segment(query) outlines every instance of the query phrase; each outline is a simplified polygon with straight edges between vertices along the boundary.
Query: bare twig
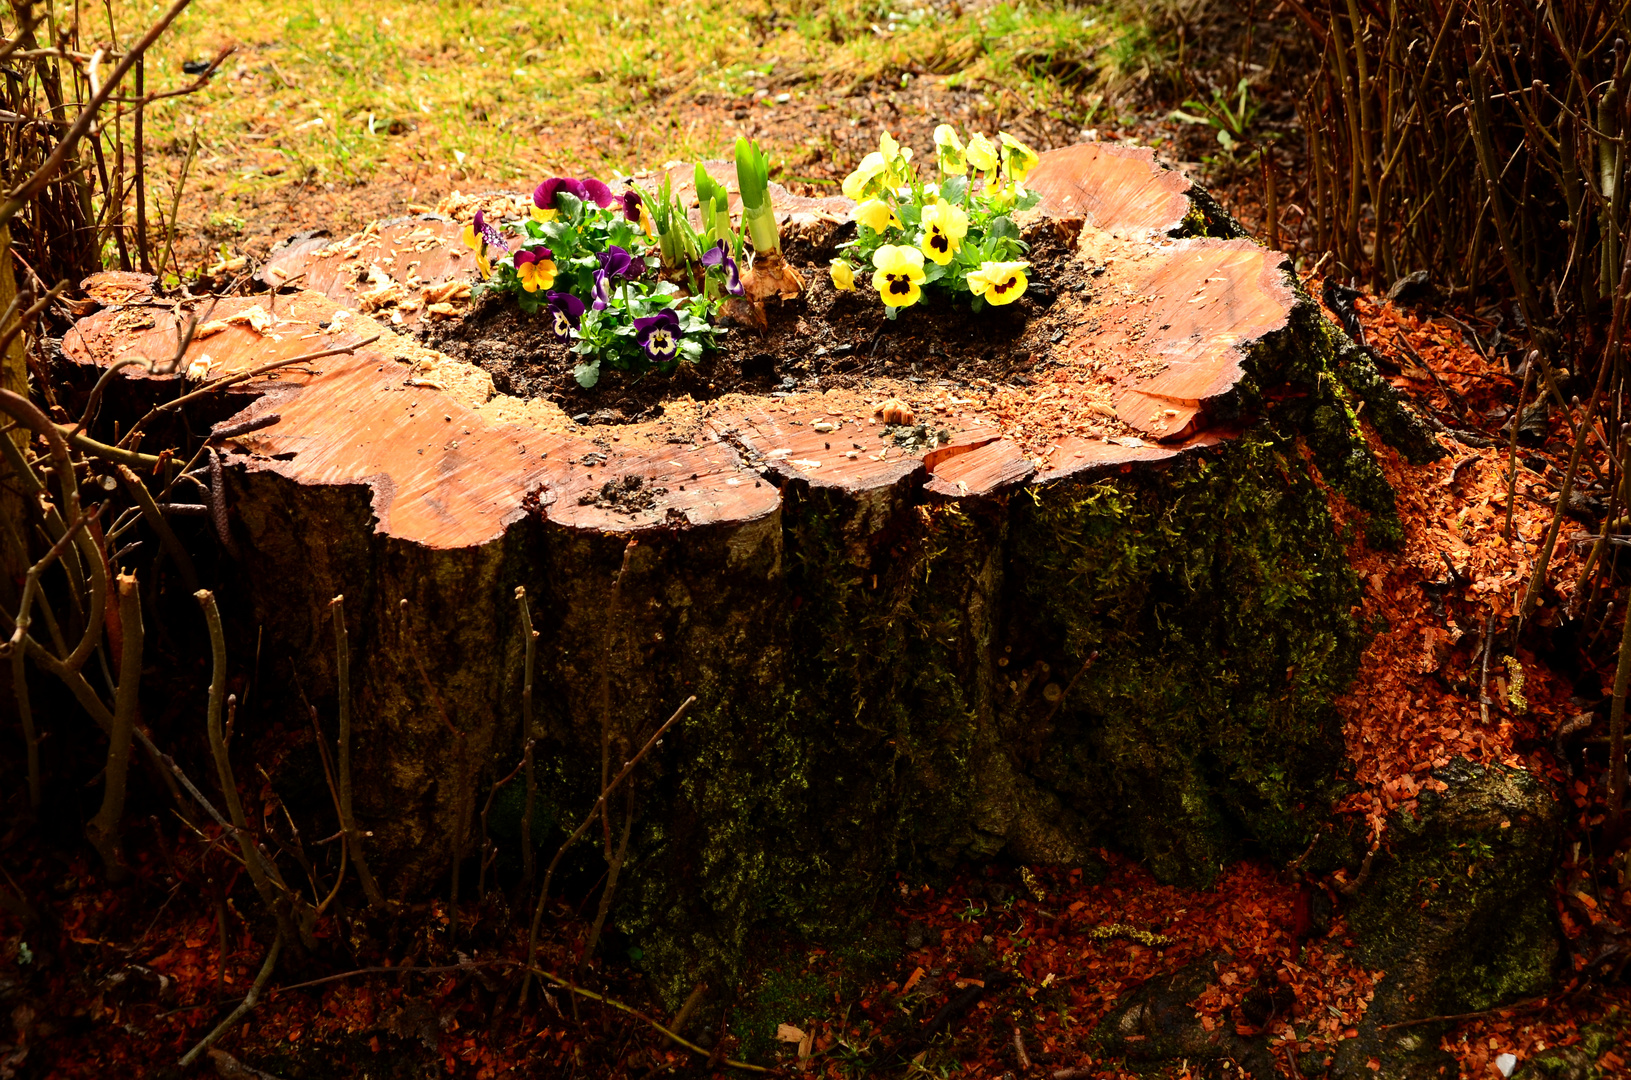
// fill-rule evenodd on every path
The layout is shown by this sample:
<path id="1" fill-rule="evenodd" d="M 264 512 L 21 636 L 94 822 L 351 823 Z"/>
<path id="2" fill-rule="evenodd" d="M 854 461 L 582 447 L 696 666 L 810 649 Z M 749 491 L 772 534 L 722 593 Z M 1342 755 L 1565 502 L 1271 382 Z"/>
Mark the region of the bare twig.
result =
<path id="1" fill-rule="evenodd" d="M 138 476 L 129 468 L 121 464 L 116 466 L 123 485 L 141 511 L 143 518 L 158 537 L 164 549 L 175 563 L 185 585 L 190 592 L 196 593 L 200 586 L 196 571 L 190 556 L 173 531 L 151 494 Z"/>
<path id="2" fill-rule="evenodd" d="M 492 843 L 488 831 L 488 821 L 491 808 L 497 793 L 520 773 L 526 763 L 525 757 L 508 774 L 494 783 L 491 788 L 480 815 L 480 826 L 482 837 L 482 849 L 478 874 L 478 900 L 485 898 L 485 881 L 486 873 L 496 855 L 496 846 Z"/>
<path id="3" fill-rule="evenodd" d="M 1015 1051 L 1018 1066 L 1022 1073 L 1028 1072 L 1032 1069 L 1032 1064 L 1026 1049 L 1021 1031 L 1016 1024 L 1012 1029 L 1012 1044 Z"/>
<path id="4" fill-rule="evenodd" d="M 524 586 L 517 586 L 515 594 L 520 611 L 524 647 L 523 702 L 523 746 L 526 792 L 521 828 L 521 840 L 523 859 L 523 884 L 529 895 L 535 877 L 535 855 L 532 844 L 531 829 L 535 805 L 536 785 L 534 762 L 535 735 L 533 731 L 533 679 L 537 634 L 533 628 Z"/>
<path id="5" fill-rule="evenodd" d="M 357 875 L 370 905 L 378 909 L 384 905 L 384 899 L 367 865 L 362 848 L 362 836 L 357 827 L 353 809 L 351 779 L 350 673 L 348 640 L 343 611 L 343 594 L 330 601 L 336 641 L 339 721 L 338 772 L 341 824 Z"/>
<path id="6" fill-rule="evenodd" d="M 195 129 L 180 171 L 179 178 L 174 187 L 172 194 L 172 206 L 167 222 L 164 248 L 158 266 L 158 274 L 165 274 L 173 249 L 173 242 L 178 221 L 179 207 L 189 173 L 197 152 L 200 137 L 198 131 Z M 177 273 L 179 279 L 180 269 L 178 260 Z"/>
<path id="7" fill-rule="evenodd" d="M 553 875 L 561 860 L 572 845 L 585 834 L 603 810 L 610 793 L 633 771 L 648 752 L 657 745 L 668 729 L 680 720 L 696 699 L 693 694 L 683 702 L 676 711 L 648 740 L 603 789 L 590 812 L 557 851 L 546 871 L 529 929 L 528 968 L 535 963 L 538 932 L 547 901 Z M 520 1002 L 525 1005 L 531 975 L 523 983 Z"/>
<path id="8" fill-rule="evenodd" d="M 1545 1004 L 1548 998 L 1532 998 L 1508 1004 L 1467 1013 L 1422 1017 L 1378 1026 L 1378 1030 L 1390 1030 L 1427 1024 L 1453 1022 L 1477 1018 L 1494 1014 L 1506 1014 L 1530 1010 Z"/>
<path id="9" fill-rule="evenodd" d="M 285 905 L 274 891 L 272 881 L 288 896 L 289 892 L 269 859 L 263 860 L 259 849 L 249 838 L 246 819 L 226 748 L 222 726 L 222 712 L 225 694 L 226 672 L 226 654 L 223 628 L 213 594 L 201 588 L 195 595 L 205 616 L 212 648 L 212 678 L 209 689 L 207 720 L 207 733 L 230 820 L 252 883 L 278 924 L 280 936 L 292 942 L 297 939 Z"/>
<path id="10" fill-rule="evenodd" d="M 260 970 L 244 1000 L 215 1028 L 181 1058 L 178 1064 L 182 1068 L 189 1067 L 240 1020 L 258 1004 L 262 993 L 275 968 L 284 943 L 283 936 L 274 939 Z"/>
<path id="11" fill-rule="evenodd" d="M 1533 383 L 1535 371 L 1538 366 L 1538 353 L 1531 351 L 1526 366 L 1524 383 L 1517 402 L 1517 407 L 1512 415 L 1508 462 L 1508 490 L 1503 535 L 1503 541 L 1511 542 L 1517 475 L 1516 452 L 1520 424 L 1522 419 L 1523 409 Z"/>
<path id="12" fill-rule="evenodd" d="M 129 873 L 120 850 L 120 825 L 124 809 L 128 766 L 138 700 L 144 637 L 140 599 L 135 575 L 121 574 L 116 581 L 122 642 L 113 723 L 104 775 L 104 798 L 98 813 L 88 826 L 89 837 L 103 859 L 108 879 L 115 882 L 125 880 Z"/>
<path id="13" fill-rule="evenodd" d="M 626 808 L 624 820 L 617 849 L 609 864 L 596 915 L 579 961 L 580 975 L 597 945 L 612 903 L 619 877 L 625 862 L 634 820 L 634 789 L 630 786 L 625 789 Z"/>
<path id="14" fill-rule="evenodd" d="M 577 986 L 552 973 L 528 964 L 526 968 L 528 976 L 534 975 L 574 994 L 604 1004 L 641 1020 L 673 1042 L 697 1054 L 711 1058 L 711 1052 L 685 1039 L 675 1032 L 641 1012 L 619 1001 Z M 744 1071 L 769 1074 L 774 1070 L 768 1068 L 721 1057 L 718 1063 L 730 1068 Z"/>
<path id="15" fill-rule="evenodd" d="M 341 354 L 352 354 L 357 350 L 378 340 L 383 334 L 377 333 L 370 337 L 352 344 L 318 351 L 264 364 L 246 371 L 220 377 L 191 392 L 156 406 L 133 424 L 127 433 L 120 440 L 120 447 L 131 445 L 131 438 L 152 419 L 199 398 L 281 368 Z"/>
<path id="16" fill-rule="evenodd" d="M 176 0 L 159 19 L 131 46 L 103 85 L 82 108 L 73 125 L 58 143 L 46 161 L 25 181 L 7 194 L 5 202 L 0 205 L 0 223 L 6 223 L 46 187 L 61 169 L 94 122 L 98 113 L 122 79 L 189 4 L 191 0 Z"/>
<path id="17" fill-rule="evenodd" d="M 1489 721 L 1489 707 L 1492 702 L 1487 693 L 1490 655 L 1493 649 L 1493 637 L 1495 617 L 1495 612 L 1492 608 L 1487 614 L 1484 629 L 1481 649 L 1482 657 L 1479 687 L 1479 700 L 1481 725 L 1487 728 Z"/>

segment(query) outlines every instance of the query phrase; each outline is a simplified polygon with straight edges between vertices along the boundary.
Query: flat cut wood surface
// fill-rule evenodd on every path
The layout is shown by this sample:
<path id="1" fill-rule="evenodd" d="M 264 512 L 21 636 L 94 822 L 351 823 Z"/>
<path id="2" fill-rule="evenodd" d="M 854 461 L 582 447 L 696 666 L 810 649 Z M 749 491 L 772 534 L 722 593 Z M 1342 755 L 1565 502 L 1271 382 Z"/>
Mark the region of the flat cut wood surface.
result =
<path id="1" fill-rule="evenodd" d="M 988 498 L 1034 478 L 1049 481 L 1099 469 L 1159 466 L 1178 453 L 1228 437 L 1208 430 L 1208 408 L 1238 385 L 1251 344 L 1285 327 L 1296 299 L 1280 255 L 1243 240 L 1166 238 L 1190 210 L 1183 177 L 1156 167 L 1150 152 L 1093 144 L 1045 153 L 1031 180 L 1050 215 L 1086 217 L 1077 254 L 1099 273 L 1094 297 L 1062 297 L 1077 325 L 1056 347 L 1056 375 L 948 407 L 923 384 L 881 379 L 874 394 L 811 394 L 686 404 L 694 423 L 663 421 L 608 428 L 575 424 L 548 401 L 522 401 L 496 394 L 489 375 L 389 332 L 426 316 L 436 294 L 473 280 L 471 255 L 457 243 L 458 221 L 421 217 L 389 222 L 341 241 L 312 238 L 287 247 L 262 273 L 301 286 L 299 293 L 224 300 L 197 315 L 217 328 L 189 346 L 181 369 L 207 361 L 209 378 L 382 335 L 373 345 L 260 379 L 246 389 L 260 398 L 227 424 L 276 415 L 276 423 L 228 441 L 248 469 L 273 471 L 303 485 L 365 484 L 371 491 L 378 532 L 438 549 L 486 544 L 529 509 L 571 528 L 613 533 L 699 527 L 760 519 L 779 508 L 778 480 L 861 493 L 909 482 L 944 500 Z M 178 330 L 169 307 L 146 304 L 132 281 L 99 291 L 112 305 L 82 320 L 64 341 L 68 361 L 98 368 L 135 355 L 160 363 L 174 356 Z M 843 199 L 803 199 L 777 190 L 784 219 L 830 220 L 849 206 Z M 906 400 L 928 433 L 883 428 L 872 406 L 888 396 Z M 182 380 L 126 367 L 126 377 Z M 1095 437 L 1113 416 L 1121 435 Z"/>

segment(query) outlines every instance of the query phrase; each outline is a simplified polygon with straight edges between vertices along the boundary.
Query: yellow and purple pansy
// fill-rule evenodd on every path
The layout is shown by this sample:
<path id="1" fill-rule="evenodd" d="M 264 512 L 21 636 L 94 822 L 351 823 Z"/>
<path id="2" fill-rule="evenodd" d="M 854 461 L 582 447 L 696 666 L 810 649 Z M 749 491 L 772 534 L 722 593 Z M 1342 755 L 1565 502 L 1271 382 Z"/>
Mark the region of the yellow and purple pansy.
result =
<path id="1" fill-rule="evenodd" d="M 635 319 L 636 341 L 650 359 L 656 362 L 674 361 L 678 355 L 681 336 L 678 315 L 671 309 L 665 309 L 650 316 Z"/>
<path id="2" fill-rule="evenodd" d="M 1005 262 L 995 261 L 986 261 L 976 270 L 969 273 L 967 277 L 968 286 L 973 294 L 984 298 L 987 303 L 998 306 L 1009 304 L 1016 300 L 1026 291 L 1028 280 L 1025 272 L 1030 264 L 1022 261 Z"/>
<path id="3" fill-rule="evenodd" d="M 582 202 L 592 202 L 603 208 L 611 208 L 617 201 L 607 185 L 597 179 L 589 178 L 581 180 L 554 176 L 542 182 L 534 189 L 533 200 L 535 208 L 545 211 L 558 210 L 555 204 L 557 195 L 563 192 L 570 194 Z"/>
<path id="4" fill-rule="evenodd" d="M 906 307 L 915 304 L 921 297 L 921 286 L 926 277 L 923 267 L 924 257 L 922 251 L 903 245 L 884 245 L 873 253 L 873 262 L 876 269 L 871 282 L 885 304 L 891 307 Z"/>
<path id="5" fill-rule="evenodd" d="M 569 293 L 563 292 L 548 292 L 546 296 L 551 319 L 551 329 L 559 341 L 566 342 L 571 340 L 573 331 L 577 328 L 585 309 L 583 301 Z"/>
<path id="6" fill-rule="evenodd" d="M 557 275 L 557 268 L 549 248 L 532 248 L 519 251 L 514 255 L 513 261 L 517 275 L 524 290 L 528 292 L 535 292 L 541 289 L 547 290 L 553 286 Z"/>
<path id="7" fill-rule="evenodd" d="M 949 264 L 969 229 L 969 217 L 961 208 L 951 203 L 940 202 L 927 205 L 922 208 L 920 221 L 924 231 L 920 244 L 923 254 L 936 263 L 942 265 Z"/>

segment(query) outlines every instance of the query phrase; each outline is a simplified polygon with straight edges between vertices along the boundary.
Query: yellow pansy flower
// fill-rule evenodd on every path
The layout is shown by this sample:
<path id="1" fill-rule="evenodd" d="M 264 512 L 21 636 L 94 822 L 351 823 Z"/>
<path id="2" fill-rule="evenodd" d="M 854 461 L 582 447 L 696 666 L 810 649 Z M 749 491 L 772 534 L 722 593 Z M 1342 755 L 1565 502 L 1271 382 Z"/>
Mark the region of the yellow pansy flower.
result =
<path id="1" fill-rule="evenodd" d="M 534 206 L 530 212 L 533 220 L 542 223 L 549 222 L 555 220 L 560 213 L 555 208 L 545 209 Z"/>
<path id="2" fill-rule="evenodd" d="M 845 197 L 857 202 L 876 194 L 882 189 L 881 179 L 887 168 L 883 153 L 873 152 L 865 156 L 854 171 L 847 176 L 840 187 Z"/>
<path id="3" fill-rule="evenodd" d="M 998 138 L 1001 144 L 1001 162 L 1005 176 L 1016 183 L 1022 183 L 1031 170 L 1035 168 L 1039 159 L 1036 152 L 1006 132 L 999 132 Z"/>
<path id="4" fill-rule="evenodd" d="M 921 297 L 921 285 L 925 279 L 922 253 L 916 249 L 902 245 L 885 245 L 874 251 L 873 262 L 876 270 L 871 281 L 884 303 L 892 307 L 904 307 L 914 305 Z"/>
<path id="5" fill-rule="evenodd" d="M 961 242 L 968 232 L 969 222 L 967 215 L 961 208 L 949 203 L 936 203 L 922 207 L 921 220 L 924 231 L 920 244 L 923 254 L 938 264 L 944 265 L 950 262 Z"/>
<path id="6" fill-rule="evenodd" d="M 979 269 L 968 273 L 967 282 L 974 295 L 983 297 L 987 303 L 999 306 L 1011 303 L 1025 292 L 1029 282 L 1024 271 L 1029 268 L 1026 262 L 996 262 L 988 261 L 982 263 Z"/>
<path id="7" fill-rule="evenodd" d="M 856 222 L 876 232 L 880 232 L 889 227 L 899 228 L 901 224 L 893 209 L 889 205 L 878 199 L 868 199 L 857 206 L 853 212 L 853 217 Z"/>
<path id="8" fill-rule="evenodd" d="M 966 148 L 967 161 L 972 167 L 983 173 L 992 173 L 1000 167 L 1000 160 L 997 149 L 982 133 L 975 133 L 970 139 Z"/>
<path id="9" fill-rule="evenodd" d="M 934 132 L 939 167 L 942 175 L 966 175 L 968 165 L 964 146 L 951 126 L 947 124 L 938 125 Z"/>
<path id="10" fill-rule="evenodd" d="M 841 291 L 853 291 L 855 287 L 854 269 L 846 260 L 839 258 L 831 259 L 830 270 L 831 281 L 834 287 Z"/>
<path id="11" fill-rule="evenodd" d="M 528 292 L 535 292 L 541 289 L 547 290 L 553 287 L 557 274 L 557 268 L 546 248 L 540 251 L 524 250 L 517 252 L 514 258 L 515 270 L 523 288 Z"/>

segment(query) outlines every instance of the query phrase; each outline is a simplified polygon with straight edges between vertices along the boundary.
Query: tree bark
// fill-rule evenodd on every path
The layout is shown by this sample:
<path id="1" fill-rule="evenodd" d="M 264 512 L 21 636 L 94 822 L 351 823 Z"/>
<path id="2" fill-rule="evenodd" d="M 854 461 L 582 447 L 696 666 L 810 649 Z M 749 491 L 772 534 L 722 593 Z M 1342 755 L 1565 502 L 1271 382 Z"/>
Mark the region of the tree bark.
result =
<path id="1" fill-rule="evenodd" d="M 1321 317 L 1286 268 L 1148 152 L 1094 144 L 1048 153 L 1031 178 L 1047 215 L 1083 219 L 1079 257 L 1102 270 L 1092 296 L 1059 299 L 1077 321 L 1059 355 L 1112 381 L 1115 415 L 1140 435 L 1107 440 L 1067 433 L 1039 447 L 1029 412 L 1047 405 L 1039 393 L 1004 413 L 980 413 L 902 381 L 868 395 L 846 392 L 721 398 L 687 427 L 624 425 L 613 443 L 543 403 L 497 395 L 487 373 L 394 336 L 247 387 L 254 400 L 220 426 L 265 425 L 225 440 L 239 583 L 283 680 L 331 703 L 337 677 L 324 626 L 329 597 L 347 596 L 358 819 L 386 896 L 429 891 L 464 849 L 472 784 L 511 771 L 522 739 L 524 643 L 515 590 L 525 587 L 535 629 L 538 804 L 556 824 L 580 820 L 597 796 L 606 674 L 614 744 L 636 745 L 690 693 L 699 703 L 636 775 L 637 818 L 615 920 L 638 940 L 658 984 L 676 1003 L 699 978 L 729 977 L 758 919 L 817 934 L 850 926 L 893 868 L 1007 854 L 1023 862 L 1081 864 L 1106 844 L 1136 853 L 1162 880 L 1204 884 L 1248 847 L 1294 856 L 1329 806 L 1342 744 L 1331 700 L 1351 678 L 1365 636 L 1350 613 L 1360 594 L 1326 501 L 1334 488 L 1383 536 L 1396 527 L 1390 491 L 1366 446 L 1350 403 L 1395 416 L 1391 390 Z M 290 296 L 221 300 L 212 317 L 231 324 L 191 345 L 189 360 L 208 353 L 214 375 L 363 340 L 381 329 L 356 313 L 357 280 L 315 244 L 280 257 L 274 277 L 315 287 Z M 129 355 L 168 358 L 175 318 L 163 309 L 112 307 L 83 320 L 64 346 L 67 361 L 93 370 Z M 361 267 L 448 252 L 454 223 L 413 219 L 335 245 Z M 905 445 L 872 416 L 872 399 L 903 394 L 941 433 L 930 445 Z M 450 257 L 419 267 L 421 296 L 468 271 Z M 818 219 L 832 207 L 783 200 L 782 212 Z M 608 480 L 650 496 L 627 504 L 606 496 Z"/>

